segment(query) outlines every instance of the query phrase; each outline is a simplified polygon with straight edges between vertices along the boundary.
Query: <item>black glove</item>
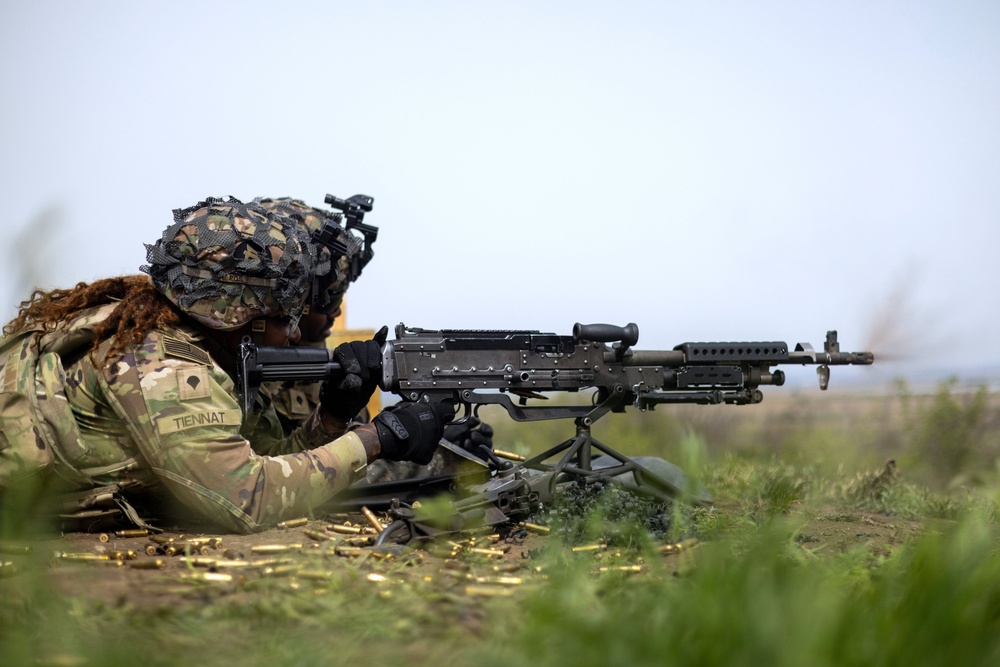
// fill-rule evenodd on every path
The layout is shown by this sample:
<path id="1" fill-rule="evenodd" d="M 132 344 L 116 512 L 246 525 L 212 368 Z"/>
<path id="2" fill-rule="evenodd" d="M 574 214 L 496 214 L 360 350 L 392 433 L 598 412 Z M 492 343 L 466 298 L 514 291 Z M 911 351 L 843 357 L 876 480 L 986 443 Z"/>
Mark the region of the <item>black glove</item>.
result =
<path id="1" fill-rule="evenodd" d="M 326 381 L 321 389 L 320 400 L 322 407 L 332 416 L 342 419 L 349 419 L 354 417 L 366 406 L 377 387 L 381 372 L 381 348 L 387 339 L 388 328 L 384 326 L 375 334 L 373 340 L 348 342 L 335 347 L 333 359 L 340 364 L 344 375 L 338 382 Z"/>
<path id="2" fill-rule="evenodd" d="M 373 419 L 381 444 L 380 458 L 397 461 L 410 461 L 423 465 L 430 463 L 446 424 L 454 419 L 455 409 L 452 405 L 443 403 L 409 403 L 384 410 Z"/>
<path id="3" fill-rule="evenodd" d="M 459 424 L 449 425 L 444 430 L 443 438 L 482 458 L 486 458 L 480 447 L 484 446 L 491 452 L 493 448 L 493 436 L 494 432 L 491 426 L 474 417 L 470 417 L 466 422 Z"/>

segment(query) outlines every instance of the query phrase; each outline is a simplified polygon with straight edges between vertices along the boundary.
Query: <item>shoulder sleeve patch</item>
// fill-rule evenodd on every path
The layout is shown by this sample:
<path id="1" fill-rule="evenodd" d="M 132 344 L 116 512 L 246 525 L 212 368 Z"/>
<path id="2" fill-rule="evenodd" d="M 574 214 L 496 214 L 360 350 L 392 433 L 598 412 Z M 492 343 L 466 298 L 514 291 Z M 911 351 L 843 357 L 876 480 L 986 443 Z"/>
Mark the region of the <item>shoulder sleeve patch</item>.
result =
<path id="1" fill-rule="evenodd" d="M 190 343 L 168 335 L 163 335 L 162 340 L 164 355 L 182 359 L 205 365 L 212 365 L 211 357 L 202 349 Z"/>
<path id="2" fill-rule="evenodd" d="M 211 387 L 208 368 L 204 366 L 198 366 L 178 369 L 176 373 L 179 391 L 178 396 L 181 401 L 207 398 L 211 398 Z"/>

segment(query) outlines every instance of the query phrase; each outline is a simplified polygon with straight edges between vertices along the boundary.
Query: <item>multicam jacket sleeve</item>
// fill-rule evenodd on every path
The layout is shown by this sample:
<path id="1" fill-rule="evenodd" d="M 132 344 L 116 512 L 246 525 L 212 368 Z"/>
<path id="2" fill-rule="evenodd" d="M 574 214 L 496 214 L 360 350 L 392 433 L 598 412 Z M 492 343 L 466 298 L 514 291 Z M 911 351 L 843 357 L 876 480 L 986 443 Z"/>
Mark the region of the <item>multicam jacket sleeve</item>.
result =
<path id="1" fill-rule="evenodd" d="M 366 470 L 366 451 L 357 435 L 351 432 L 319 446 L 303 440 L 305 434 L 298 432 L 285 441 L 273 440 L 265 449 L 290 452 L 273 456 L 259 455 L 240 433 L 242 416 L 231 379 L 192 338 L 181 332 L 155 332 L 103 371 L 103 385 L 112 407 L 125 422 L 138 450 L 160 480 L 182 503 L 216 522 L 240 532 L 250 532 L 283 519 L 303 515 L 355 481 L 364 478 Z"/>

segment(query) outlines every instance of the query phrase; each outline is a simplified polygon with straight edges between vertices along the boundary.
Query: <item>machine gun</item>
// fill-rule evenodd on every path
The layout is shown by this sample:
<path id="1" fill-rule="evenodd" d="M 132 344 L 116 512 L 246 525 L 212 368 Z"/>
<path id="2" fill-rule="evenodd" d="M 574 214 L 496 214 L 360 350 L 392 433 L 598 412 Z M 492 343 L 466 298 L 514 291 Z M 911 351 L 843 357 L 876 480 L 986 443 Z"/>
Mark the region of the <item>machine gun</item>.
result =
<path id="1" fill-rule="evenodd" d="M 482 405 L 500 405 L 516 422 L 574 418 L 577 435 L 504 473 L 519 482 L 505 485 L 518 492 L 503 497 L 520 506 L 527 492 L 535 502 L 551 496 L 557 483 L 572 478 L 616 477 L 631 471 L 639 488 L 653 497 L 698 499 L 680 487 L 591 437 L 591 425 L 609 412 L 624 412 L 629 405 L 645 410 L 661 404 L 755 404 L 763 400 L 762 386 L 784 384 L 784 371 L 772 367 L 784 365 L 816 365 L 821 389 L 827 389 L 831 365 L 872 365 L 875 356 L 870 352 L 841 352 L 836 331 L 828 332 L 822 352 L 803 342 L 790 349 L 785 342 L 688 342 L 664 351 L 635 350 L 639 335 L 637 325 L 576 324 L 570 336 L 526 330 L 432 330 L 407 327 L 401 323 L 382 349 L 382 373 L 379 386 L 409 402 L 447 402 L 464 407 L 464 414 L 456 423 L 475 415 Z M 245 414 L 252 408 L 260 382 L 291 380 L 322 381 L 342 373 L 330 350 L 304 347 L 264 347 L 246 343 L 242 346 L 238 382 Z M 594 389 L 591 405 L 537 405 L 550 392 L 575 392 Z M 593 448 L 615 460 L 619 464 L 595 470 L 592 465 Z M 517 474 L 529 469 L 546 473 L 543 480 Z M 494 495 L 499 483 L 486 490 Z M 561 454 L 556 463 L 546 462 Z"/>

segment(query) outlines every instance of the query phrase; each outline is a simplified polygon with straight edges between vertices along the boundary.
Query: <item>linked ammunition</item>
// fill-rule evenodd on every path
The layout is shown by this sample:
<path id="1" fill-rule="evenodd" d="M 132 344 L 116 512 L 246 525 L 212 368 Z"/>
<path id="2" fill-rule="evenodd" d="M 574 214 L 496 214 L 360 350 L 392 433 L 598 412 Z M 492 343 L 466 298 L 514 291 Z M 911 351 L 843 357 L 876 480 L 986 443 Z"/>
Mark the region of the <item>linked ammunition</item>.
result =
<path id="1" fill-rule="evenodd" d="M 549 527 L 527 522 L 525 522 L 519 525 L 531 532 L 544 535 L 548 534 L 552 531 Z"/>
<path id="2" fill-rule="evenodd" d="M 331 538 L 317 531 L 309 530 L 308 529 L 303 531 L 306 536 L 318 542 L 322 542 L 329 541 Z"/>
<path id="3" fill-rule="evenodd" d="M 370 509 L 365 506 L 361 506 L 361 512 L 370 525 L 379 532 L 383 531 L 385 526 L 384 526 Z"/>
<path id="4" fill-rule="evenodd" d="M 326 526 L 326 530 L 340 534 L 356 535 L 361 533 L 361 529 L 357 526 L 338 524 L 331 524 Z"/>
<path id="5" fill-rule="evenodd" d="M 164 569 L 166 566 L 166 562 L 162 559 L 148 559 L 138 560 L 130 562 L 130 567 L 137 569 Z"/>
<path id="6" fill-rule="evenodd" d="M 122 538 L 145 537 L 149 535 L 149 531 L 146 529 L 130 529 L 117 531 L 115 533 L 116 537 Z"/>
<path id="7" fill-rule="evenodd" d="M 503 450 L 494 449 L 493 453 L 498 457 L 517 462 L 522 462 L 526 461 L 526 457 L 515 453 Z"/>
<path id="8" fill-rule="evenodd" d="M 285 529 L 303 526 L 307 525 L 310 519 L 303 517 L 284 521 L 278 523 L 276 527 L 280 529 Z"/>
<path id="9" fill-rule="evenodd" d="M 259 545 L 251 547 L 251 553 L 268 554 L 284 553 L 294 550 L 302 549 L 302 543 L 297 544 L 283 544 Z"/>

